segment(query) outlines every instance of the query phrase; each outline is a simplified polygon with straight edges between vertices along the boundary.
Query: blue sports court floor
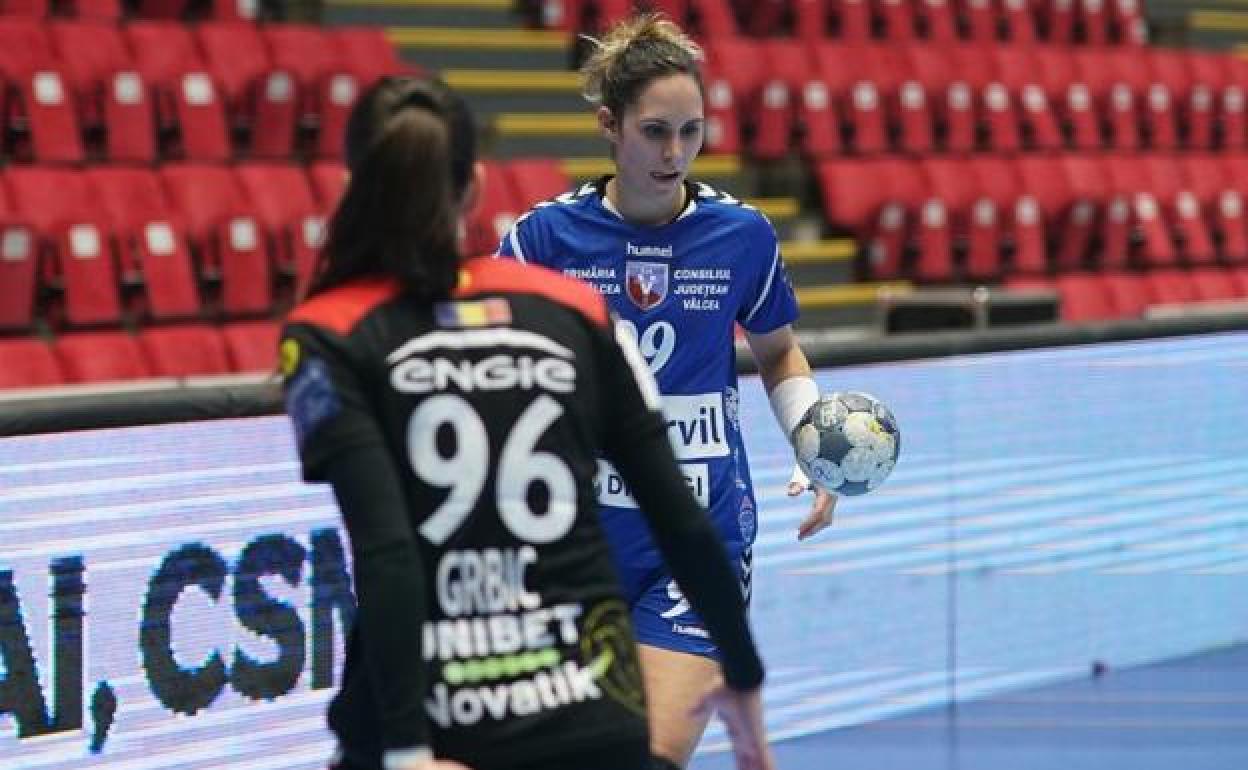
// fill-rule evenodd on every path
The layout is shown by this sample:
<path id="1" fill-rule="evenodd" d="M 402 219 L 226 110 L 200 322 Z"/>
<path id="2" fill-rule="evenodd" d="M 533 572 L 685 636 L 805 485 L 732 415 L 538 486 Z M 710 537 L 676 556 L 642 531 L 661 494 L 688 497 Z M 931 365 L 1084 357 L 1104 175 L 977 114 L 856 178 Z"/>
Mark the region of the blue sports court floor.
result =
<path id="1" fill-rule="evenodd" d="M 942 708 L 773 744 L 780 768 L 794 770 L 1248 770 L 1248 644 L 1150 665 L 959 704 L 956 709 Z M 691 770 L 728 770 L 734 766 L 730 754 L 718 753 L 695 757 Z"/>

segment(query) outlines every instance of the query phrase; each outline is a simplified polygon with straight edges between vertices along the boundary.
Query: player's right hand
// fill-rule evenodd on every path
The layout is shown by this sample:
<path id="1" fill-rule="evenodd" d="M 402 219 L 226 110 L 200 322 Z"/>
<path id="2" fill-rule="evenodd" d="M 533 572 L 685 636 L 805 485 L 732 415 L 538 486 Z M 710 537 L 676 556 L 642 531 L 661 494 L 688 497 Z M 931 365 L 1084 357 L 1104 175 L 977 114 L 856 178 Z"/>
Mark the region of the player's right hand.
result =
<path id="1" fill-rule="evenodd" d="M 832 524 L 837 496 L 813 485 L 799 466 L 795 465 L 791 478 L 787 486 L 786 492 L 791 497 L 799 495 L 808 490 L 814 492 L 814 499 L 809 513 L 799 526 L 798 540 L 804 540 L 818 533 Z"/>
<path id="2" fill-rule="evenodd" d="M 717 712 L 730 737 L 737 770 L 776 770 L 776 764 L 767 741 L 762 715 L 761 690 L 739 691 L 722 685 L 708 693 L 694 711 L 694 716 L 703 717 L 710 712 Z"/>

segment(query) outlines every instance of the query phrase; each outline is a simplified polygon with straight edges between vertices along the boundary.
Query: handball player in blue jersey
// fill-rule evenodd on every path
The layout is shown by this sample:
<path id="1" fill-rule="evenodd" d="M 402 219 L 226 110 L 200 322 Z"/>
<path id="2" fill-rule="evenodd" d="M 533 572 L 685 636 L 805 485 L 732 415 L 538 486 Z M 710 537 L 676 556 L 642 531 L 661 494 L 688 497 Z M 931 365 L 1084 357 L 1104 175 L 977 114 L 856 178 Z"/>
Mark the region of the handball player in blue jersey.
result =
<path id="1" fill-rule="evenodd" d="M 539 204 L 519 219 L 500 244 L 499 256 L 549 267 L 592 284 L 635 335 L 662 394 L 670 438 L 689 486 L 708 511 L 740 574 L 743 593 L 748 597 L 757 507 L 741 434 L 733 327 L 742 326 L 779 424 L 786 437 L 819 393 L 790 326 L 799 314 L 772 225 L 759 211 L 724 193 L 685 177 L 704 140 L 705 122 L 699 48 L 676 25 L 653 14 L 617 23 L 605 36 L 583 68 L 587 97 L 595 106 L 600 130 L 609 143 L 616 173 Z M 610 464 L 601 461 L 597 483 L 605 528 L 632 607 L 648 698 L 652 751 L 671 766 L 684 767 L 706 727 L 706 716 L 690 717 L 691 708 L 719 681 L 718 651 L 657 553 L 630 491 Z M 806 538 L 831 524 L 834 498 L 816 489 L 810 513 L 799 527 L 798 538 Z M 787 490 L 794 496 L 811 487 L 797 471 Z"/>

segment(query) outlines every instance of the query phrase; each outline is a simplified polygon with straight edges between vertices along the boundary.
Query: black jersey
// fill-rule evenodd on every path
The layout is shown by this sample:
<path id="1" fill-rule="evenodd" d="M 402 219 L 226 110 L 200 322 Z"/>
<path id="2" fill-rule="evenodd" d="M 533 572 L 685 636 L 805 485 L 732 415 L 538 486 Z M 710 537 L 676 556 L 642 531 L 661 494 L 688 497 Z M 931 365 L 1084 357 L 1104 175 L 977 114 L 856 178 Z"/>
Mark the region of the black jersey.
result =
<path id="1" fill-rule="evenodd" d="M 493 259 L 467 260 L 454 298 L 430 305 L 410 301 L 389 281 L 360 281 L 319 294 L 292 312 L 280 344 L 287 410 L 293 420 L 306 480 L 333 482 L 351 542 L 359 610 L 350 638 L 342 685 L 330 708 L 330 724 L 345 748 L 372 763 L 386 749 L 430 745 L 437 755 L 490 764 L 645 736 L 645 714 L 641 679 L 629 619 L 598 522 L 594 481 L 599 453 L 614 463 L 662 514 L 646 513 L 691 596 L 707 607 L 712 633 L 726 638 L 725 673 L 730 684 L 756 687 L 762 675 L 728 568 L 705 516 L 692 502 L 672 456 L 654 385 L 635 347 L 619 338 L 603 301 L 591 288 L 553 272 Z"/>

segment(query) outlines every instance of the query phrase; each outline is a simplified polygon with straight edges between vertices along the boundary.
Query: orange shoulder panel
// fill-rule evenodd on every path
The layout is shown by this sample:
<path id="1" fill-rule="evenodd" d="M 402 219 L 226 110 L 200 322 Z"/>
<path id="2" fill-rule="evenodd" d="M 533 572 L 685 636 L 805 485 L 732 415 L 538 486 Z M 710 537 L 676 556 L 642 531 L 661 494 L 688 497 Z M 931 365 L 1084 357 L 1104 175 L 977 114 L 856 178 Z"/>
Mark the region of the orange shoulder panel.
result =
<path id="1" fill-rule="evenodd" d="M 593 322 L 601 326 L 607 325 L 609 317 L 606 302 L 592 287 L 580 281 L 544 267 L 524 264 L 505 258 L 480 257 L 466 261 L 463 266 L 464 274 L 455 296 L 463 298 L 494 292 L 514 292 L 540 295 L 579 312 Z"/>
<path id="2" fill-rule="evenodd" d="M 398 283 L 389 279 L 350 282 L 322 293 L 302 303 L 292 310 L 287 319 L 291 323 L 307 323 L 327 328 L 342 336 L 348 335 L 365 315 L 377 306 L 395 296 L 399 290 Z"/>

